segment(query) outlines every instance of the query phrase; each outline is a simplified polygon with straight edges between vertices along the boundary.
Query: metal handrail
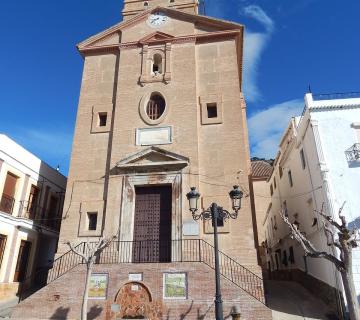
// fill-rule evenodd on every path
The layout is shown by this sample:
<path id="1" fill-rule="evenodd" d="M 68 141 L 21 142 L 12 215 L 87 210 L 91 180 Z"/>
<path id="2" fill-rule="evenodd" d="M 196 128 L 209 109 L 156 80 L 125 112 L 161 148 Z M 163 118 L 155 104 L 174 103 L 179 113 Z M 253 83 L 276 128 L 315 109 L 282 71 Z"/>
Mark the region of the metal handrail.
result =
<path id="1" fill-rule="evenodd" d="M 214 246 L 202 239 L 184 239 L 179 240 L 162 241 L 156 240 L 132 241 L 114 241 L 99 254 L 96 258 L 96 264 L 146 263 L 197 262 L 203 263 L 213 269 L 215 268 Z M 220 264 L 220 271 L 221 275 L 246 292 L 264 304 L 263 279 L 224 253 L 219 250 Z M 82 258 L 69 250 L 55 260 L 51 269 L 47 270 L 46 275 L 47 279 L 39 284 L 31 285 L 35 278 L 43 279 L 43 276 L 37 276 L 37 273 L 22 282 L 22 293 L 19 300 L 22 300 L 37 290 L 61 277 L 79 264 L 83 263 Z M 82 242 L 75 247 L 80 249 L 84 253 L 97 243 L 90 243 L 88 247 L 84 242 Z"/>
<path id="2" fill-rule="evenodd" d="M 346 92 L 344 93 L 338 93 L 320 94 L 313 94 L 313 99 L 314 101 L 327 100 L 344 99 L 355 98 L 360 98 L 360 92 Z"/>

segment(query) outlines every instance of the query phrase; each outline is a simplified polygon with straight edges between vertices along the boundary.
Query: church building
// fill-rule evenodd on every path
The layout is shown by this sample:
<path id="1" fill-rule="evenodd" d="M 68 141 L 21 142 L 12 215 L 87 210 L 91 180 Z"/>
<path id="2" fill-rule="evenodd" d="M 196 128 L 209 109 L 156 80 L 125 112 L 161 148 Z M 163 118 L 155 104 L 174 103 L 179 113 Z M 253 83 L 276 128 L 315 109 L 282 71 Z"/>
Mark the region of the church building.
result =
<path id="1" fill-rule="evenodd" d="M 213 202 L 233 213 L 230 192 L 236 184 L 243 193 L 242 203 L 236 219 L 218 219 L 221 283 L 224 317 L 230 316 L 233 310 L 240 310 L 242 319 L 271 319 L 271 312 L 265 305 L 262 279 L 254 239 L 254 223 L 251 210 L 249 179 L 251 169 L 246 118 L 246 106 L 242 90 L 242 78 L 244 25 L 200 15 L 198 0 L 124 0 L 123 21 L 78 44 L 78 49 L 84 60 L 84 67 L 62 223 L 56 259 L 48 274 L 47 285 L 23 301 L 15 311 L 15 315 L 50 317 L 64 313 L 68 318 L 79 318 L 86 270 L 79 258 L 69 250 L 68 242 L 86 251 L 86 241 L 97 242 L 100 237 L 116 237 L 105 250 L 97 257 L 90 283 L 89 313 L 93 319 L 214 319 L 214 301 L 215 291 L 213 227 L 211 220 L 193 220 L 186 195 L 193 186 L 200 193 L 199 212 L 207 210 Z"/>

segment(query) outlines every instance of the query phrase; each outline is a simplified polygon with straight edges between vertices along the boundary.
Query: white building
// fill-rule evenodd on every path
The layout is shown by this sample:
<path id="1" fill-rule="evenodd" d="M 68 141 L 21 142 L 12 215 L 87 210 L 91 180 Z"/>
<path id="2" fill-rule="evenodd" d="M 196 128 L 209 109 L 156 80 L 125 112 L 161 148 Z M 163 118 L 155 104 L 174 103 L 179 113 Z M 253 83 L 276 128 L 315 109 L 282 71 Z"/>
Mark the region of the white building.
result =
<path id="1" fill-rule="evenodd" d="M 271 197 L 271 202 L 264 221 L 267 243 L 267 265 L 273 277 L 291 279 L 302 283 L 329 303 L 340 303 L 339 294 L 336 288 L 342 291 L 341 280 L 333 265 L 324 259 L 305 258 L 303 249 L 293 240 L 289 236 L 289 230 L 279 215 L 280 210 L 287 210 L 290 220 L 299 223 L 300 228 L 315 245 L 318 249 L 327 250 L 333 250 L 327 243 L 323 228 L 322 220 L 316 211 L 324 210 L 326 214 L 337 218 L 339 209 L 345 201 L 344 214 L 350 226 L 355 227 L 357 222 L 360 227 L 360 199 L 359 194 L 360 170 L 360 95 L 351 94 L 319 95 L 305 94 L 305 108 L 302 116 L 292 118 L 281 140 L 272 175 L 268 181 Z M 355 250 L 354 255 L 353 268 L 357 293 L 360 294 L 360 250 Z"/>
<path id="2" fill-rule="evenodd" d="M 19 284 L 40 269 L 48 269 L 51 265 L 56 250 L 61 220 L 61 215 L 66 182 L 66 178 L 56 170 L 52 168 L 16 143 L 5 135 L 0 134 L 0 302 L 15 297 L 18 291 Z M 40 279 L 32 279 L 37 282 Z"/>

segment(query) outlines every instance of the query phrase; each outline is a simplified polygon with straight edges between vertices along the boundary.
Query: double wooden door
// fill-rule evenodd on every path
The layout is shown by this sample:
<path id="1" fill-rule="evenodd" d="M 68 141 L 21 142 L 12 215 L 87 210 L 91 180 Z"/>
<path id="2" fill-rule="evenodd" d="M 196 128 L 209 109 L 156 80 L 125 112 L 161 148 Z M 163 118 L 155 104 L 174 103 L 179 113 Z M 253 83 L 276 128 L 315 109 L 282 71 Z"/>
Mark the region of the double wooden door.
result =
<path id="1" fill-rule="evenodd" d="M 133 253 L 133 262 L 171 262 L 171 217 L 172 191 L 171 186 L 155 186 L 153 187 L 136 187 L 134 232 Z"/>

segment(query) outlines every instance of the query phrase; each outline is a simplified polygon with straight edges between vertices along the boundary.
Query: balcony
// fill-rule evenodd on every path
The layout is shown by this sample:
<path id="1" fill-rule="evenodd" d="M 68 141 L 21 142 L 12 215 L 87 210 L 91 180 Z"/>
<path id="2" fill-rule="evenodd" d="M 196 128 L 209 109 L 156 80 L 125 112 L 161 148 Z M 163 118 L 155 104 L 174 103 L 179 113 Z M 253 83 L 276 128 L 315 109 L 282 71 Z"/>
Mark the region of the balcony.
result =
<path id="1" fill-rule="evenodd" d="M 0 211 L 4 212 L 8 214 L 12 214 L 14 206 L 15 200 L 14 198 L 9 196 L 5 194 L 2 194 L 1 200 L 0 203 Z"/>
<path id="2" fill-rule="evenodd" d="M 355 144 L 345 151 L 345 153 L 347 160 L 349 164 L 356 162 L 356 163 L 360 163 L 360 143 L 355 143 Z"/>
<path id="3" fill-rule="evenodd" d="M 35 204 L 28 201 L 20 201 L 20 208 L 18 217 L 25 218 L 33 221 L 39 225 L 45 226 L 53 230 L 58 231 L 60 230 L 61 221 L 61 217 L 58 213 Z"/>

